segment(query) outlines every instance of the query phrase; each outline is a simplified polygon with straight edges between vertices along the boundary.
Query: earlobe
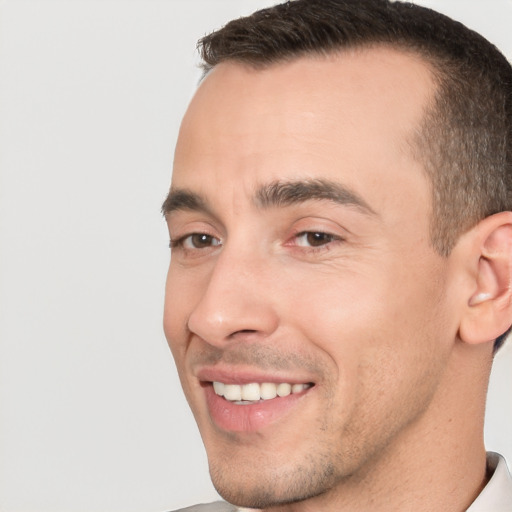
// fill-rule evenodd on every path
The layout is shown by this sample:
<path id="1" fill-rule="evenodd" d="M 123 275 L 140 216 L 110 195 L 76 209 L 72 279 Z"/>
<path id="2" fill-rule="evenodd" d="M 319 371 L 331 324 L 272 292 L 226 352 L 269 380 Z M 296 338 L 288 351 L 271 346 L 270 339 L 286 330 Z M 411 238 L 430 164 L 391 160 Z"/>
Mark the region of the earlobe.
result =
<path id="1" fill-rule="evenodd" d="M 512 324 L 512 212 L 502 212 L 483 219 L 471 232 L 473 239 L 471 260 L 477 262 L 476 267 L 473 271 L 474 281 L 473 291 L 468 299 L 459 330 L 459 335 L 463 342 L 473 344 L 484 343 L 492 341 L 505 332 Z"/>

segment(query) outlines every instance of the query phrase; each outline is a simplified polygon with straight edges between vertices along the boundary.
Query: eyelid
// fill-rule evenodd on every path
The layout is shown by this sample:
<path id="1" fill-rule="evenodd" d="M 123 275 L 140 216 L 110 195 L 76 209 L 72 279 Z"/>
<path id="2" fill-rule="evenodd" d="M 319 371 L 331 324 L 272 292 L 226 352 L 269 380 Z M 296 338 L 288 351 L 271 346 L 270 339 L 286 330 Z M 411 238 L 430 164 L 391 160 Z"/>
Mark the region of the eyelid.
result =
<path id="1" fill-rule="evenodd" d="M 347 241 L 347 237 L 350 236 L 350 232 L 338 223 L 331 219 L 322 216 L 308 215 L 295 220 L 285 241 L 283 246 L 294 252 L 300 257 L 309 255 L 313 256 L 328 252 Z M 320 234 L 324 235 L 324 239 L 321 237 L 315 239 L 314 234 Z"/>
<path id="2" fill-rule="evenodd" d="M 170 245 L 172 247 L 176 247 L 180 245 L 183 245 L 186 240 L 191 238 L 196 235 L 201 236 L 207 236 L 213 240 L 217 240 L 219 243 L 214 246 L 221 245 L 221 239 L 217 236 L 211 234 L 206 231 L 191 231 L 190 233 L 186 233 L 183 235 L 176 237 L 177 238 L 171 236 Z"/>
<path id="3" fill-rule="evenodd" d="M 340 236 L 323 230 L 305 230 L 295 234 L 293 238 L 296 240 L 300 238 L 305 237 L 309 235 L 325 235 L 325 237 L 329 239 L 326 243 L 321 245 L 326 245 L 335 241 L 341 241 L 344 239 Z M 307 247 L 306 245 L 302 245 L 296 244 L 303 247 Z M 321 247 L 317 246 L 311 245 L 311 247 Z"/>
<path id="4" fill-rule="evenodd" d="M 308 215 L 294 221 L 291 227 L 291 238 L 306 233 L 324 233 L 340 239 L 345 239 L 351 234 L 349 230 L 334 220 L 324 217 L 312 215 Z"/>
<path id="5" fill-rule="evenodd" d="M 209 219 L 205 219 L 200 216 L 195 215 L 193 216 L 185 212 L 176 212 L 176 215 L 171 219 L 167 220 L 168 229 L 170 237 L 170 246 L 176 246 L 186 238 L 195 234 L 204 234 L 220 240 L 222 239 L 221 233 L 219 231 L 218 227 L 213 224 Z"/>
<path id="6" fill-rule="evenodd" d="M 178 258 L 184 263 L 188 262 L 192 264 L 203 261 L 204 258 L 214 254 L 222 247 L 223 241 L 216 230 L 212 227 L 203 225 L 194 225 L 190 226 L 186 225 L 177 231 L 177 235 L 173 236 L 170 228 L 171 233 L 169 246 L 173 256 Z M 212 239 L 203 246 L 199 239 L 198 246 L 194 246 L 192 239 L 195 235 L 199 237 L 205 236 Z"/>

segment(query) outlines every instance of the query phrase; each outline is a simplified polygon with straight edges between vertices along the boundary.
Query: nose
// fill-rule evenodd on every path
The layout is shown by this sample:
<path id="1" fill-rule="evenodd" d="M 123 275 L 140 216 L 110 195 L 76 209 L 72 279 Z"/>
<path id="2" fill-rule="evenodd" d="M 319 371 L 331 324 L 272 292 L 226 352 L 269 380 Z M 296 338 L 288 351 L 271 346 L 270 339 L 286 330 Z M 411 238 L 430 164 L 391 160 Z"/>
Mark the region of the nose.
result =
<path id="1" fill-rule="evenodd" d="M 275 297 L 272 291 L 272 272 L 267 258 L 240 254 L 224 246 L 209 275 L 201 297 L 188 318 L 188 329 L 211 345 L 222 347 L 236 340 L 266 338 L 278 328 L 279 320 L 274 301 Z"/>

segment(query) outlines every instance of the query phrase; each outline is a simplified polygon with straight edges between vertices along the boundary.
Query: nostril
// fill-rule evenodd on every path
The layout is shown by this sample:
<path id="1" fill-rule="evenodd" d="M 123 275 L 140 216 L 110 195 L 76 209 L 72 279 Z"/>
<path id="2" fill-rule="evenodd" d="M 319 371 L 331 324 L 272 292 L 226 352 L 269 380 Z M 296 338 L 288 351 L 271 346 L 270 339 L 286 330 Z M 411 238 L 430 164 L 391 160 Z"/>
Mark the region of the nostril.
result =
<path id="1" fill-rule="evenodd" d="M 231 339 L 242 338 L 246 336 L 250 336 L 258 333 L 258 330 L 252 329 L 243 329 L 235 331 L 228 337 Z"/>

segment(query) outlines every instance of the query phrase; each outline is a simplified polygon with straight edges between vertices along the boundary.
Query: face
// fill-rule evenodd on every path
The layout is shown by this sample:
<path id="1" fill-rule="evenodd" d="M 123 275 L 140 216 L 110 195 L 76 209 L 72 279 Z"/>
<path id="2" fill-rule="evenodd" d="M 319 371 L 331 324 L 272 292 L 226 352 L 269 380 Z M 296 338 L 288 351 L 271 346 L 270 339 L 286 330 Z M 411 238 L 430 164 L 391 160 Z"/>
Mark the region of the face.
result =
<path id="1" fill-rule="evenodd" d="M 414 440 L 429 416 L 429 405 L 435 396 L 457 326 L 451 318 L 450 277 L 448 262 L 433 251 L 429 240 L 430 189 L 420 162 L 413 158 L 410 143 L 433 87 L 428 69 L 417 58 L 384 48 L 343 53 L 332 57 L 304 58 L 258 71 L 232 62 L 219 65 L 202 83 L 185 116 L 177 144 L 171 193 L 166 203 L 172 253 L 166 291 L 165 330 L 186 395 L 206 446 L 213 481 L 221 495 L 234 504 L 257 507 L 337 496 L 354 483 L 381 472 L 398 450 L 414 450 Z"/>

